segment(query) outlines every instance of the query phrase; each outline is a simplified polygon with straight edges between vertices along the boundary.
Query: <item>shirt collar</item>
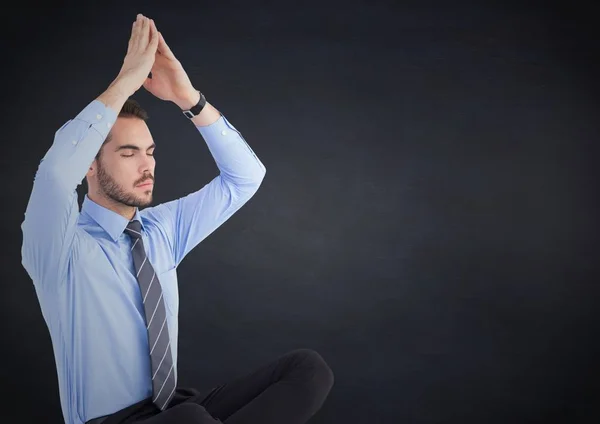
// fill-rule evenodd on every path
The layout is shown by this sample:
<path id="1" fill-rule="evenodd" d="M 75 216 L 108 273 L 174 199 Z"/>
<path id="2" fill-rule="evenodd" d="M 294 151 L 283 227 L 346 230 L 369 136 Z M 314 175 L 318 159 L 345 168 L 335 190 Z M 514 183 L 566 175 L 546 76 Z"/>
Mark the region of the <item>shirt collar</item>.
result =
<path id="1" fill-rule="evenodd" d="M 82 206 L 82 212 L 89 216 L 110 235 L 112 239 L 116 242 L 127 226 L 129 222 L 126 218 L 113 211 L 102 206 L 90 199 L 87 194 L 85 194 Z M 143 232 L 144 230 L 144 225 L 138 208 L 136 206 L 135 214 L 132 220 L 138 220 L 141 224 Z"/>

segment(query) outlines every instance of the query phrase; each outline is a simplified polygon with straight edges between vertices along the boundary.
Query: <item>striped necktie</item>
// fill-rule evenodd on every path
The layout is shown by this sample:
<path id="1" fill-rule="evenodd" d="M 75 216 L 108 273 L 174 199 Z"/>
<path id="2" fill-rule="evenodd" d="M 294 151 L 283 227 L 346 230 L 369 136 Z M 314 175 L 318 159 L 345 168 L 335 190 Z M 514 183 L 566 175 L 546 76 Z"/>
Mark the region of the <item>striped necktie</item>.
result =
<path id="1" fill-rule="evenodd" d="M 151 361 L 151 367 L 153 391 L 152 400 L 160 410 L 165 410 L 174 393 L 176 386 L 176 381 L 173 360 L 171 351 L 166 312 L 163 297 L 162 289 L 154 270 L 147 258 L 144 247 L 141 231 L 141 223 L 135 220 L 129 222 L 125 230 L 132 240 L 132 254 L 137 278 L 144 305 Z"/>

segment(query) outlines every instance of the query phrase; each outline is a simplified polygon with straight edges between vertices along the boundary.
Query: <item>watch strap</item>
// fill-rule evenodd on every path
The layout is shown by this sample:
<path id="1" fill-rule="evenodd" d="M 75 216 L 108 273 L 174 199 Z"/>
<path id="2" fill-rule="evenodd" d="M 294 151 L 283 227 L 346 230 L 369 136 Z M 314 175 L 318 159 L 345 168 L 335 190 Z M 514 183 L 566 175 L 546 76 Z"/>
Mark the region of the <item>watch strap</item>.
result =
<path id="1" fill-rule="evenodd" d="M 203 93 L 199 92 L 200 94 L 200 98 L 198 103 L 194 106 L 188 110 L 186 110 L 182 111 L 184 115 L 190 119 L 194 118 L 196 116 L 201 112 L 204 107 L 206 103 L 206 99 Z"/>

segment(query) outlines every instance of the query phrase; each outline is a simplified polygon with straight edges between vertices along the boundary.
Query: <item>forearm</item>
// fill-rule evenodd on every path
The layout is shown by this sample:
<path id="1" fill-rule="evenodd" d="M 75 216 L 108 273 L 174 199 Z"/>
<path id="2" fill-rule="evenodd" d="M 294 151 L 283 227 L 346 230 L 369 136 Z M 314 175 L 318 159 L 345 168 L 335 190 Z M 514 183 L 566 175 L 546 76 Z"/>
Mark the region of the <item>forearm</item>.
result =
<path id="1" fill-rule="evenodd" d="M 246 191 L 253 192 L 263 179 L 266 169 L 237 129 L 214 107 L 207 101 L 201 112 L 196 116 L 192 120 L 206 142 L 224 180 L 234 186 L 238 192 Z M 190 87 L 189 92 L 182 98 L 173 102 L 182 110 L 188 110 L 197 104 L 200 98 L 200 92 Z"/>
<path id="2" fill-rule="evenodd" d="M 104 92 L 99 96 L 96 99 L 100 101 L 105 105 L 113 110 L 118 114 L 129 97 L 133 94 L 130 85 L 126 79 L 122 77 L 119 77 L 114 80 Z"/>
<path id="3" fill-rule="evenodd" d="M 221 113 L 207 101 L 201 112 L 198 115 L 191 119 L 195 126 L 202 127 L 210 125 L 217 121 L 221 117 Z M 182 111 L 190 109 L 198 103 L 200 99 L 200 92 L 192 89 L 185 99 L 178 100 L 176 103 Z"/>

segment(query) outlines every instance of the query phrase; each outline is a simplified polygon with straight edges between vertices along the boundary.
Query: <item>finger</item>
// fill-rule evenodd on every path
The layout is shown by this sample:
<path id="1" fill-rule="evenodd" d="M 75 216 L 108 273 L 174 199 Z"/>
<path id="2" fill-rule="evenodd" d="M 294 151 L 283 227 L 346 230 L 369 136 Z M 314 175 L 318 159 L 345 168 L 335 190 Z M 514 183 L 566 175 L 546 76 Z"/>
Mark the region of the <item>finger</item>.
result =
<path id="1" fill-rule="evenodd" d="M 128 47 L 128 52 L 132 50 L 136 45 L 137 47 L 137 40 L 139 31 L 138 30 L 138 24 L 140 20 L 139 17 L 133 22 L 132 27 L 132 31 L 131 36 L 129 40 Z"/>
<path id="2" fill-rule="evenodd" d="M 145 51 L 148 45 L 149 41 L 149 18 L 143 16 L 140 33 L 139 48 L 141 51 Z"/>
<path id="3" fill-rule="evenodd" d="M 140 44 L 140 41 L 142 33 L 143 16 L 140 14 L 138 14 L 135 22 L 134 25 L 132 40 L 132 46 L 134 49 L 138 49 Z"/>
<path id="4" fill-rule="evenodd" d="M 158 46 L 159 40 L 159 33 L 156 27 L 155 23 L 151 18 L 150 23 L 150 39 L 149 46 L 153 54 L 156 52 Z"/>
<path id="5" fill-rule="evenodd" d="M 175 57 L 173 53 L 170 49 L 161 33 L 159 31 L 159 41 L 158 48 L 161 53 L 167 57 L 171 59 L 175 59 Z"/>

